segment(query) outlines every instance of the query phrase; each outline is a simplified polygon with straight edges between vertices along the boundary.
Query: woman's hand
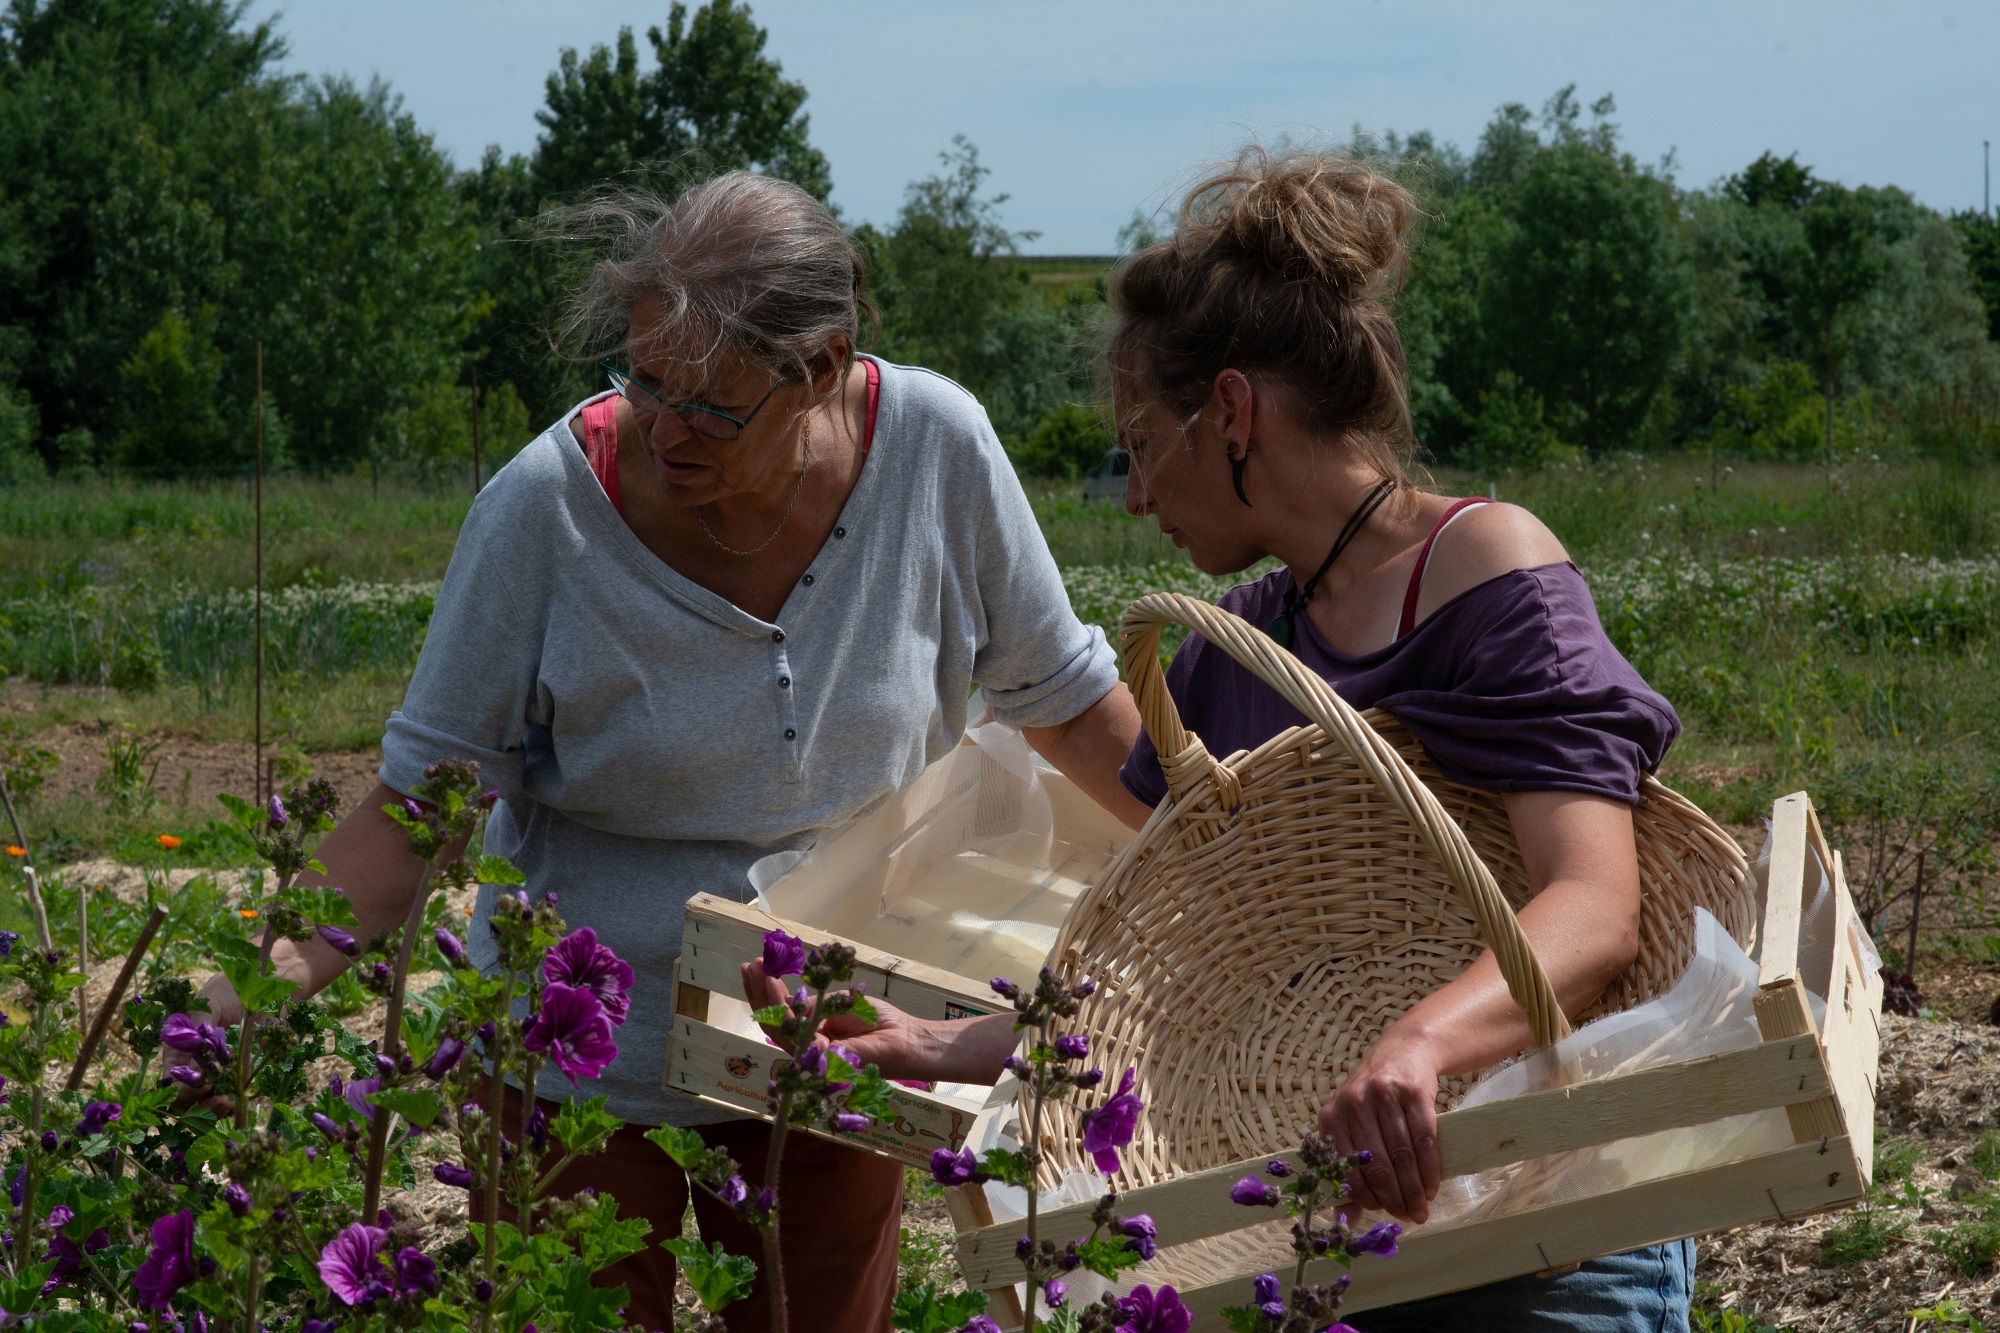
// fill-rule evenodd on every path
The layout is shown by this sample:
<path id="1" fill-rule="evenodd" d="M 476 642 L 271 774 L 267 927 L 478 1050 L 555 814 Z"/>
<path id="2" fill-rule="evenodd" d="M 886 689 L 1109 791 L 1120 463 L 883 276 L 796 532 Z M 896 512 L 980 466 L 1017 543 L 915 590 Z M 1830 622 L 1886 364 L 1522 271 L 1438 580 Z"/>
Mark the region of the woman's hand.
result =
<path id="1" fill-rule="evenodd" d="M 1374 1159 L 1351 1176 L 1354 1202 L 1363 1208 L 1380 1208 L 1402 1220 L 1419 1223 L 1428 1219 L 1428 1205 L 1441 1184 L 1435 1103 L 1441 1064 L 1429 1043 L 1419 1036 L 1399 1035 L 1398 1026 L 1392 1026 L 1364 1055 L 1344 1084 L 1319 1111 L 1319 1132 L 1333 1136 L 1343 1154 L 1366 1150 Z"/>
<path id="2" fill-rule="evenodd" d="M 820 1026 L 814 1044 L 823 1046 L 835 1041 L 847 1048 L 860 1066 L 875 1065 L 884 1077 L 908 1081 L 992 1084 L 1001 1076 L 1004 1061 L 1019 1043 L 1012 1027 L 1013 1013 L 948 1021 L 924 1020 L 910 1015 L 881 999 L 869 999 L 878 1017 L 872 1025 L 850 1013 L 830 1016 Z M 759 959 L 740 965 L 744 994 L 754 1009 L 787 1003 L 788 993 L 781 982 L 766 975 Z"/>

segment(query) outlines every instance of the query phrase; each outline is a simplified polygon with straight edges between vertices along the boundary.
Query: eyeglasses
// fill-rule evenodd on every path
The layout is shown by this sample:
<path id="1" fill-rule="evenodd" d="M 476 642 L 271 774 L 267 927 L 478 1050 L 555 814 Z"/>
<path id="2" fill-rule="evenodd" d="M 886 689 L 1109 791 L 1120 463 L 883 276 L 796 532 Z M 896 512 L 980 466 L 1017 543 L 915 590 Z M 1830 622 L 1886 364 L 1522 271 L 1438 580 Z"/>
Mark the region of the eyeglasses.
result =
<path id="1" fill-rule="evenodd" d="M 651 419 L 664 408 L 673 410 L 690 430 L 705 437 L 720 441 L 733 441 L 786 381 L 778 381 L 741 419 L 706 404 L 666 402 L 655 390 L 612 364 L 607 357 L 598 363 L 607 373 L 613 388 L 630 404 L 638 417 Z"/>

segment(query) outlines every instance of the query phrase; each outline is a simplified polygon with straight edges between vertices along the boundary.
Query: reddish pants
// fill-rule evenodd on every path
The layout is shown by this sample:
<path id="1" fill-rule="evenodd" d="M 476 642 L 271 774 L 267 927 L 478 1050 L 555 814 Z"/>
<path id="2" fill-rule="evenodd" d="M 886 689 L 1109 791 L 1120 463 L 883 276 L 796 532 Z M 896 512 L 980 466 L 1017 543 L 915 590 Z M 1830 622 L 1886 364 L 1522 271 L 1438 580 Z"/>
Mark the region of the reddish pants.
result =
<path id="1" fill-rule="evenodd" d="M 898 1274 L 903 1168 L 896 1162 L 793 1130 L 787 1134 L 781 1177 L 780 1237 L 791 1327 L 835 1333 L 887 1333 Z M 615 1198 L 620 1217 L 642 1216 L 653 1225 L 645 1249 L 597 1273 L 599 1286 L 624 1285 L 629 1291 L 626 1319 L 644 1329 L 672 1329 L 677 1263 L 659 1243 L 679 1235 L 691 1188 L 685 1174 L 643 1135 L 648 1126 L 628 1125 L 616 1133 L 603 1153 L 571 1163 L 553 1189 L 564 1198 L 588 1188 Z M 759 1271 L 754 1291 L 722 1312 L 730 1333 L 769 1333 L 771 1325 L 760 1235 L 698 1187 L 691 1192 L 701 1238 L 758 1261 Z M 763 1179 L 771 1128 L 761 1121 L 739 1120 L 698 1128 L 706 1142 L 731 1154 L 752 1186 Z M 510 1086 L 505 1092 L 509 1131 L 521 1123 L 520 1093 Z M 475 1221 L 481 1199 L 472 1200 Z M 559 1108 L 544 1101 L 551 1116 Z"/>

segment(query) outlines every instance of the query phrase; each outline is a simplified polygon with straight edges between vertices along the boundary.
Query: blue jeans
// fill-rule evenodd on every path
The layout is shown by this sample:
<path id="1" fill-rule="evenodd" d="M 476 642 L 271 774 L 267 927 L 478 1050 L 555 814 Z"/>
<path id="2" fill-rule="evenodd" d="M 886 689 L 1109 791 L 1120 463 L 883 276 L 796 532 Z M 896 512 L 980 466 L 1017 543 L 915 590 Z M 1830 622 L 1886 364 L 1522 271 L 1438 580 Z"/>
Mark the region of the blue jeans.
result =
<path id="1" fill-rule="evenodd" d="M 1357 1313 L 1347 1321 L 1362 1333 L 1460 1333 L 1486 1329 L 1498 1333 L 1689 1333 L 1696 1247 L 1689 1239 L 1588 1261 L 1570 1273 L 1548 1278 L 1524 1276 L 1434 1298 Z"/>

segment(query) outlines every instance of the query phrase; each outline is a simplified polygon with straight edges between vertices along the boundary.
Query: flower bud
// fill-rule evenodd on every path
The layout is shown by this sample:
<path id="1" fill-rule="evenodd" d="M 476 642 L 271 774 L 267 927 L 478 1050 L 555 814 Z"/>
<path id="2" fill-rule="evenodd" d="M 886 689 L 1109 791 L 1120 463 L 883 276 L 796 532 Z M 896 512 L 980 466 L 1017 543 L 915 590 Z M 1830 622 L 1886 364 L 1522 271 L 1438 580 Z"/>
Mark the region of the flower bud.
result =
<path id="1" fill-rule="evenodd" d="M 449 930 L 441 926 L 434 931 L 434 943 L 453 969 L 463 969 L 470 966 L 468 954 L 462 942 Z"/>
<path id="2" fill-rule="evenodd" d="M 470 1190 L 477 1185 L 477 1178 L 474 1172 L 460 1164 L 448 1162 L 435 1164 L 433 1171 L 434 1178 L 440 1183 L 452 1187 Z"/>
<path id="3" fill-rule="evenodd" d="M 1065 1060 L 1076 1060 L 1086 1058 L 1089 1053 L 1089 1040 L 1086 1034 L 1065 1034 L 1056 1038 L 1054 1045 L 1055 1055 Z"/>
<path id="4" fill-rule="evenodd" d="M 275 830 L 284 828 L 288 821 L 288 815 L 284 804 L 280 796 L 274 792 L 269 798 L 267 805 L 267 811 L 269 827 Z"/>
<path id="5" fill-rule="evenodd" d="M 231 1182 L 221 1191 L 221 1197 L 235 1216 L 240 1217 L 247 1215 L 251 1205 L 251 1198 L 247 1189 L 241 1183 Z"/>
<path id="6" fill-rule="evenodd" d="M 472 1292 L 474 1300 L 483 1304 L 491 1300 L 493 1295 L 493 1288 L 491 1283 L 483 1278 L 474 1283 Z"/>

